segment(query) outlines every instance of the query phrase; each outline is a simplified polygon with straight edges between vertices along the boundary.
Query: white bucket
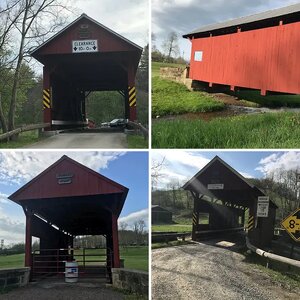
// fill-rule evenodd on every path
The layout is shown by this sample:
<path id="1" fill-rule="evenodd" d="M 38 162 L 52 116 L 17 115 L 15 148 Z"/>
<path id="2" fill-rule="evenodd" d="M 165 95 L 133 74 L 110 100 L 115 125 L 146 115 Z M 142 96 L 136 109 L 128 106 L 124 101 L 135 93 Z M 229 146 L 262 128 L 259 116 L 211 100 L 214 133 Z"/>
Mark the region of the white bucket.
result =
<path id="1" fill-rule="evenodd" d="M 71 261 L 73 262 L 66 262 L 65 265 L 65 282 L 69 283 L 73 283 L 78 281 L 78 263 L 75 261 Z"/>

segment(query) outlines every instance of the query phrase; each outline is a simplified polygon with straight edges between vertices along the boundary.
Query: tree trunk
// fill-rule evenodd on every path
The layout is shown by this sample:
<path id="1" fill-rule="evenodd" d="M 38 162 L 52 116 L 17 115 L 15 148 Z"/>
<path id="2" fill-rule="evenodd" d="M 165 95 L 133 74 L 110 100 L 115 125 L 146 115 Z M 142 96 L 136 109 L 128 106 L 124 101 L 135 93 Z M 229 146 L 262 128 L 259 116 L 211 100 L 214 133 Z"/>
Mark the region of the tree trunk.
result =
<path id="1" fill-rule="evenodd" d="M 4 115 L 2 106 L 1 91 L 0 94 L 0 120 L 1 124 L 2 132 L 5 133 L 8 131 L 7 126 L 7 125 Z"/>

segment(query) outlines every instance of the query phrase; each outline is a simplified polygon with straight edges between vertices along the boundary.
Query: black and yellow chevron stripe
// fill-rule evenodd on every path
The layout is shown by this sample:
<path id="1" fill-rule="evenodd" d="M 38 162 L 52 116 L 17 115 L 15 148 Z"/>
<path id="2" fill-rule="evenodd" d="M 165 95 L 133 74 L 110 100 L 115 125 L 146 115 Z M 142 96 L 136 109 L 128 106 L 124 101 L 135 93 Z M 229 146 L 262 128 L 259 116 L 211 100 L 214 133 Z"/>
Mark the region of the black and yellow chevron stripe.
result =
<path id="1" fill-rule="evenodd" d="M 248 228 L 248 231 L 252 230 L 254 227 L 254 216 L 249 216 L 248 225 L 247 230 Z"/>
<path id="2" fill-rule="evenodd" d="M 131 107 L 136 106 L 136 91 L 135 87 L 128 87 L 129 97 L 129 106 Z"/>
<path id="3" fill-rule="evenodd" d="M 43 92 L 43 105 L 44 109 L 52 107 L 51 106 L 50 93 L 50 89 L 44 89 Z"/>
<path id="4" fill-rule="evenodd" d="M 196 213 L 193 213 L 193 225 L 197 225 L 198 223 L 198 217 Z"/>

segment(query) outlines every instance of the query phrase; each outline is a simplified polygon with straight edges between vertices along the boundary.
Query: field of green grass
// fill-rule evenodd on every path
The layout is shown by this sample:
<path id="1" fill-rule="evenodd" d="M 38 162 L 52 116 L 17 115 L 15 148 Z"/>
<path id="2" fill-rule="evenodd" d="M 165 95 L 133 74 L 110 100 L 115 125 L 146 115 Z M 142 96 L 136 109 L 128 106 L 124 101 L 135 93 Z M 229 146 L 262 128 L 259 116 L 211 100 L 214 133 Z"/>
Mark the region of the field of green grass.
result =
<path id="1" fill-rule="evenodd" d="M 152 229 L 153 232 L 185 232 L 192 231 L 192 225 L 174 224 L 169 224 L 167 225 L 152 225 L 151 229 Z"/>
<path id="2" fill-rule="evenodd" d="M 129 246 L 127 247 L 120 247 L 120 258 L 125 260 L 124 265 L 125 263 L 125 268 L 141 270 L 148 271 L 148 246 L 134 247 Z M 15 254 L 17 255 L 12 255 L 0 256 L 0 268 L 9 268 L 24 267 L 24 254 Z M 95 249 L 91 249 L 86 252 L 86 254 L 94 254 L 105 253 L 104 250 Z M 81 254 L 81 251 L 76 251 L 75 254 Z M 91 260 L 95 257 L 92 256 L 87 259 Z M 76 257 L 80 260 L 82 258 Z"/>
<path id="3" fill-rule="evenodd" d="M 157 76 L 152 78 L 152 117 L 170 115 L 176 115 L 191 112 L 209 112 L 221 110 L 226 106 L 222 103 L 213 99 L 213 97 L 206 93 L 202 92 L 192 92 L 187 89 L 184 85 L 172 81 L 161 79 Z"/>
<path id="4" fill-rule="evenodd" d="M 299 148 L 300 144 L 299 135 L 300 137 L 300 113 L 267 113 L 269 114 L 249 115 L 218 119 L 207 122 L 200 120 L 163 120 L 155 122 L 152 126 L 152 147 L 155 148 Z"/>

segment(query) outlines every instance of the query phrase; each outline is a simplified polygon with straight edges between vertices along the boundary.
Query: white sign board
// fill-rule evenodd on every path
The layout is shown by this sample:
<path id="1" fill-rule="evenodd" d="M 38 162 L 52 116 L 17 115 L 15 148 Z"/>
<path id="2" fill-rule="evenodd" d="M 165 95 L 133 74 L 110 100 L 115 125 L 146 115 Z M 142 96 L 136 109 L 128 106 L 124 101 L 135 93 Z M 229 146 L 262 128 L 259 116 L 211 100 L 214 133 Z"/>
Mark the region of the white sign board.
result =
<path id="1" fill-rule="evenodd" d="M 269 207 L 269 197 L 267 196 L 260 196 L 259 198 L 258 196 L 257 209 L 257 217 L 268 217 Z"/>
<path id="2" fill-rule="evenodd" d="M 76 41 L 72 41 L 72 52 L 75 53 L 79 53 L 94 52 L 98 52 L 98 45 L 97 40 L 74 40 Z"/>
<path id="3" fill-rule="evenodd" d="M 224 189 L 224 184 L 208 184 L 207 188 L 210 190 L 217 190 Z"/>
<path id="4" fill-rule="evenodd" d="M 203 51 L 195 51 L 194 56 L 194 61 L 203 61 Z"/>

